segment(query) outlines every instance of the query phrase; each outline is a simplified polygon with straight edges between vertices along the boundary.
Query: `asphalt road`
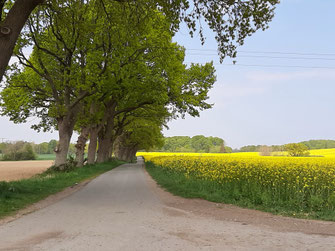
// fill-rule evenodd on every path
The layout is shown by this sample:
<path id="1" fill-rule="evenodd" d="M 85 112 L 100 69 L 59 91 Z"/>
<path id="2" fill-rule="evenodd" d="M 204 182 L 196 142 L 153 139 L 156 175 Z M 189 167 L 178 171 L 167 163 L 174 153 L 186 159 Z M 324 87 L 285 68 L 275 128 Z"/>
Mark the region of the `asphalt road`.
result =
<path id="1" fill-rule="evenodd" d="M 104 250 L 229 250 L 335 250 L 335 229 L 335 224 L 318 222 L 308 223 L 312 227 L 317 225 L 325 226 L 334 231 L 324 234 L 309 234 L 299 230 L 290 231 L 290 227 L 284 228 L 271 228 L 271 222 L 267 225 L 240 221 L 220 218 L 219 214 L 224 212 L 226 208 L 216 209 L 206 205 L 209 202 L 180 199 L 160 190 L 148 176 L 143 167 L 143 163 L 140 159 L 137 164 L 126 164 L 102 175 L 92 181 L 79 191 L 47 207 L 0 226 L 0 250 Z M 215 215 L 206 214 L 215 211 Z M 233 212 L 240 209 L 232 209 Z"/>

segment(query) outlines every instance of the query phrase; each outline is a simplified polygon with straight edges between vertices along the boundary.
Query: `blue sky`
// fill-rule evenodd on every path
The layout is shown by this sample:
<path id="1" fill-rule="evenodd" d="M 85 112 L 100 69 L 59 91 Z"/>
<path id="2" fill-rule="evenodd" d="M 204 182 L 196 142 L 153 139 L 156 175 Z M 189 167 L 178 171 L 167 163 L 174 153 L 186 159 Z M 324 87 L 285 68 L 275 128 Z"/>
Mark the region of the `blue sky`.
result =
<path id="1" fill-rule="evenodd" d="M 266 31 L 259 31 L 245 41 L 245 45 L 239 48 L 239 52 L 237 59 L 237 65 L 231 67 L 231 60 L 227 58 L 221 66 L 215 51 L 217 47 L 212 34 L 206 29 L 207 41 L 203 47 L 200 43 L 198 37 L 191 39 L 184 28 L 177 35 L 174 40 L 187 48 L 186 62 L 197 62 L 202 63 L 213 60 L 217 70 L 217 82 L 210 94 L 210 102 L 215 104 L 213 109 L 202 112 L 199 118 L 186 117 L 169 123 L 170 130 L 164 130 L 165 136 L 185 135 L 192 136 L 202 134 L 208 136 L 217 136 L 222 138 L 231 146 L 235 148 L 250 144 L 281 144 L 312 139 L 335 139 L 334 127 L 335 123 L 335 48 L 334 43 L 335 39 L 334 18 L 335 0 L 283 0 L 277 8 L 275 17 Z M 0 139 L 11 140 L 23 140 L 39 142 L 48 141 L 53 138 L 57 138 L 57 133 L 37 133 L 29 128 L 31 123 L 15 125 L 3 116 L 0 120 L 1 129 Z M 258 65 L 279 65 L 283 66 L 328 67 L 324 68 L 264 67 L 239 66 L 239 64 Z M 301 53 L 303 55 L 266 53 L 250 53 L 255 51 L 262 52 L 284 52 Z M 324 58 L 322 59 L 291 59 L 275 57 Z M 306 55 L 308 54 L 326 54 L 324 55 Z M 74 134 L 73 141 L 77 140 Z M 273 58 L 260 58 L 265 56 Z"/>
<path id="2" fill-rule="evenodd" d="M 304 0 L 283 0 L 281 4 L 277 7 L 276 14 L 268 30 L 258 32 L 246 40 L 244 46 L 240 47 L 236 66 L 225 65 L 231 63 L 231 59 L 226 59 L 223 65 L 219 65 L 217 56 L 215 56 L 216 45 L 210 33 L 206 45 L 201 47 L 198 38 L 190 39 L 184 30 L 176 36 L 175 41 L 183 45 L 188 49 L 201 49 L 201 51 L 187 50 L 187 62 L 204 62 L 214 60 L 217 71 L 217 82 L 210 94 L 210 102 L 215 104 L 213 109 L 202 112 L 200 118 L 192 118 L 188 117 L 184 120 L 178 120 L 169 123 L 170 129 L 164 131 L 165 136 L 184 135 L 192 136 L 199 134 L 221 137 L 226 140 L 227 144 L 235 148 L 250 144 L 282 144 L 312 139 L 335 139 L 334 127 L 335 123 L 334 115 L 335 105 L 335 48 L 334 44 L 335 36 L 333 11 L 335 7 L 335 1 L 327 0 L 320 1 Z M 258 65 L 303 66 L 307 68 L 285 67 L 261 67 L 241 66 L 237 64 Z M 255 51 L 260 52 L 283 52 L 281 53 L 250 53 Z M 282 54 L 284 53 L 303 53 L 301 54 Z M 326 54 L 324 55 L 307 55 L 309 54 Z M 264 56 L 272 58 L 263 58 L 259 56 Z"/>

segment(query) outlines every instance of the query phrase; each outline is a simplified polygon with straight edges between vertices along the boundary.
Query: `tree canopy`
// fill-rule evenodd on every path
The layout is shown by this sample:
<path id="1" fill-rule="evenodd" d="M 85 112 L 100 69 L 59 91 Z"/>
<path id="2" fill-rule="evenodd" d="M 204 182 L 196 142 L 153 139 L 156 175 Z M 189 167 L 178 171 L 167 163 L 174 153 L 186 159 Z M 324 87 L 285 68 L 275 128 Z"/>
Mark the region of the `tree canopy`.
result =
<path id="1" fill-rule="evenodd" d="M 14 65 L 2 94 L 2 113 L 18 124 L 24 122 L 31 116 L 39 117 L 41 121 L 32 128 L 45 131 L 55 127 L 59 132 L 59 141 L 56 150 L 56 167 L 65 163 L 71 137 L 75 128 L 83 134 L 77 148 L 83 156 L 83 147 L 89 135 L 96 135 L 99 142 L 97 161 L 102 162 L 107 160 L 113 148 L 113 143 L 119 135 L 118 131 L 125 134 L 121 124 L 115 124 L 120 120 L 128 121 L 138 109 L 147 109 L 153 115 L 157 110 L 161 115 L 159 129 L 167 119 L 181 115 L 199 116 L 199 111 L 211 108 L 211 104 L 207 103 L 208 93 L 216 80 L 214 66 L 210 63 L 204 65 L 192 64 L 188 67 L 184 64 L 184 49 L 172 41 L 172 34 L 167 19 L 159 12 L 155 11 L 142 13 L 143 19 L 150 19 L 145 22 L 139 21 L 137 16 L 133 16 L 134 6 L 127 7 L 117 3 L 106 5 L 100 14 L 95 10 L 102 10 L 100 5 L 88 5 L 75 1 L 66 14 L 62 9 L 69 6 L 50 6 L 42 7 L 29 18 L 28 29 L 22 33 L 15 52 L 22 67 Z M 28 59 L 23 51 L 26 46 L 33 46 L 33 52 Z M 108 11 L 119 14 L 111 19 L 106 19 Z M 85 32 L 80 28 L 87 25 Z M 44 27 L 41 32 L 39 28 L 42 24 Z M 90 136 L 90 143 L 95 142 Z M 96 147 L 92 146 L 93 151 Z"/>
<path id="2" fill-rule="evenodd" d="M 286 144 L 284 147 L 285 151 L 287 151 L 289 156 L 295 157 L 308 156 L 309 154 L 309 152 L 307 146 L 303 144 L 299 143 L 289 143 L 291 144 Z"/>
<path id="3" fill-rule="evenodd" d="M 115 13 L 104 8 L 106 6 L 110 4 L 117 3 L 127 6 L 136 6 L 134 15 L 141 15 L 148 10 L 157 10 L 161 12 L 165 15 L 169 22 L 171 31 L 176 32 L 179 28 L 181 23 L 187 23 L 191 37 L 195 32 L 199 33 L 201 41 L 205 42 L 203 22 L 216 34 L 215 37 L 218 43 L 218 50 L 222 60 L 226 56 L 236 57 L 236 46 L 244 44 L 244 39 L 260 29 L 266 29 L 274 14 L 275 5 L 279 3 L 279 0 L 265 0 L 261 1 L 255 0 L 251 1 L 247 0 L 228 1 L 208 0 L 197 1 L 179 0 L 175 1 L 157 0 L 142 1 L 114 0 L 91 0 L 87 1 L 71 0 L 0 0 L 0 79 L 1 80 L 13 51 L 15 45 L 20 33 L 29 17 L 39 4 L 61 7 L 73 6 L 74 3 L 80 3 L 89 5 L 93 3 L 100 4 L 105 11 L 106 9 L 107 18 L 113 17 Z M 61 14 L 66 11 L 63 7 L 58 14 Z"/>

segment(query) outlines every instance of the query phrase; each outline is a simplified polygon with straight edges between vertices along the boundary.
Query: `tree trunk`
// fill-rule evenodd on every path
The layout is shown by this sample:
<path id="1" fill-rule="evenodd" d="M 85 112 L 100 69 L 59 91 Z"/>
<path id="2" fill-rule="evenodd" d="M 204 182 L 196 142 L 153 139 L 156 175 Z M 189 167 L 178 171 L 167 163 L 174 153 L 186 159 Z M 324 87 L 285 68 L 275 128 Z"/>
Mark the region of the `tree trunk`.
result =
<path id="1" fill-rule="evenodd" d="M 88 150 L 88 164 L 93 164 L 95 163 L 96 153 L 97 145 L 97 141 L 98 137 L 99 129 L 98 127 L 94 127 L 90 129 L 90 140 Z"/>
<path id="2" fill-rule="evenodd" d="M 36 6 L 45 1 L 43 0 L 16 0 L 13 6 L 2 23 L 0 23 L 0 83 L 13 52 L 15 46 L 20 33 L 23 27 L 32 11 L 36 8 Z"/>
<path id="3" fill-rule="evenodd" d="M 115 137 L 112 137 L 109 150 L 109 159 L 113 158 L 114 150 Z"/>
<path id="4" fill-rule="evenodd" d="M 118 136 L 114 143 L 113 148 L 113 152 L 116 158 L 119 159 L 120 153 L 120 149 L 119 138 Z"/>
<path id="5" fill-rule="evenodd" d="M 137 147 L 133 147 L 135 148 L 132 148 L 131 153 L 131 159 L 134 159 L 136 156 L 137 151 Z"/>
<path id="6" fill-rule="evenodd" d="M 80 136 L 78 138 L 77 143 L 75 147 L 76 147 L 76 157 L 77 167 L 82 167 L 84 163 L 84 158 L 86 142 L 87 142 L 89 133 L 89 128 L 87 127 L 82 127 Z"/>
<path id="7" fill-rule="evenodd" d="M 99 136 L 99 145 L 97 155 L 97 163 L 107 162 L 109 155 L 110 144 L 111 146 L 112 129 L 113 128 L 109 127 L 105 130 L 107 131 L 102 135 Z"/>
<path id="8" fill-rule="evenodd" d="M 119 146 L 115 152 L 117 159 L 128 162 L 132 161 L 136 154 L 137 150 L 135 146 Z"/>
<path id="9" fill-rule="evenodd" d="M 124 147 L 122 147 L 121 150 L 121 154 L 120 159 L 123 161 L 127 161 L 127 157 L 126 159 L 127 153 L 127 149 Z"/>
<path id="10" fill-rule="evenodd" d="M 110 149 L 111 145 L 113 141 L 114 121 L 114 117 L 115 113 L 116 103 L 112 103 L 110 106 L 109 111 L 107 122 L 104 130 L 99 137 L 99 145 L 97 157 L 97 163 L 101 163 L 107 161 L 109 157 Z"/>
<path id="11" fill-rule="evenodd" d="M 120 145 L 117 149 L 116 151 L 115 149 L 115 156 L 118 160 L 122 160 L 123 150 L 124 150 Z"/>
<path id="12" fill-rule="evenodd" d="M 57 146 L 55 150 L 56 155 L 55 166 L 58 167 L 66 164 L 67 156 L 69 148 L 70 141 L 72 136 L 74 125 L 74 118 L 68 115 L 63 118 L 58 120 L 59 141 Z"/>
<path id="13" fill-rule="evenodd" d="M 132 160 L 132 156 L 133 158 L 132 153 L 132 149 L 128 147 L 127 147 L 126 151 L 125 156 L 127 162 L 131 162 Z"/>

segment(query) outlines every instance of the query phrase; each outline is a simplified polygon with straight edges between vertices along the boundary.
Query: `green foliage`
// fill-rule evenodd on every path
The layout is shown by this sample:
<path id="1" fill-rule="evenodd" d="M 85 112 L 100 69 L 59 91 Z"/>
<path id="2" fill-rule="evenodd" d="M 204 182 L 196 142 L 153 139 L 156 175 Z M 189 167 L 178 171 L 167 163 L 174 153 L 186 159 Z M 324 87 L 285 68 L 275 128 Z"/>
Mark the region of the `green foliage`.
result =
<path id="1" fill-rule="evenodd" d="M 124 163 L 116 160 L 112 162 L 85 166 L 86 167 L 76 169 L 66 173 L 62 172 L 55 172 L 49 171 L 40 175 L 38 175 L 32 178 L 18 181 L 6 182 L 0 182 L 0 218 L 12 214 L 21 209 L 38 201 L 43 199 L 52 194 L 62 191 L 63 189 L 74 185 L 85 180 L 93 178 Z"/>
<path id="2" fill-rule="evenodd" d="M 31 144 L 26 142 L 20 141 L 12 144 L 8 144 L 5 150 L 4 151 L 2 158 L 2 160 L 7 161 L 29 160 L 35 160 L 37 157 L 35 153 Z"/>
<path id="3" fill-rule="evenodd" d="M 241 147 L 239 151 L 242 152 L 258 152 L 259 150 L 260 145 L 256 146 L 257 145 L 247 145 L 249 146 L 245 146 Z"/>
<path id="4" fill-rule="evenodd" d="M 2 142 L 1 144 L 0 142 L 0 153 L 2 154 L 9 144 L 9 143 Z"/>
<path id="5" fill-rule="evenodd" d="M 284 147 L 285 151 L 287 151 L 289 155 L 290 156 L 295 157 L 304 156 L 308 156 L 309 154 L 308 147 L 306 145 L 299 143 L 289 143 L 291 144 L 286 144 Z"/>
<path id="6" fill-rule="evenodd" d="M 34 144 L 34 151 L 38 154 L 50 154 L 48 147 L 48 143 L 46 142 L 45 142 L 38 144 Z"/>
<path id="7" fill-rule="evenodd" d="M 335 148 L 335 140 L 311 140 L 307 141 L 299 142 L 307 146 L 309 150 L 316 149 L 326 149 Z"/>
<path id="8" fill-rule="evenodd" d="M 232 153 L 233 151 L 234 150 L 230 147 L 226 146 L 224 146 L 224 152 L 227 153 Z"/>
<path id="9" fill-rule="evenodd" d="M 335 148 L 335 140 L 310 140 L 308 141 L 303 141 L 298 143 L 298 144 L 302 144 L 306 146 L 309 150 L 316 149 L 326 149 Z M 244 146 L 239 149 L 240 152 L 258 152 L 261 150 L 259 149 L 265 146 L 263 145 L 247 145 L 249 146 Z M 284 151 L 285 145 L 273 145 L 269 147 L 271 147 L 273 152 L 274 151 L 276 152 L 279 151 Z"/>
<path id="10" fill-rule="evenodd" d="M 195 148 L 195 152 L 209 152 L 210 148 L 210 142 L 205 136 L 201 135 L 198 135 L 191 138 L 191 145 L 194 150 Z"/>
<path id="11" fill-rule="evenodd" d="M 231 148 L 224 146 L 224 140 L 220 138 L 216 137 L 206 137 L 202 135 L 198 135 L 193 137 L 183 136 L 165 137 L 164 144 L 162 148 L 156 148 L 155 150 L 166 152 L 198 152 L 209 153 L 232 152 Z"/>
<path id="12" fill-rule="evenodd" d="M 57 145 L 57 141 L 55 140 L 50 140 L 48 144 L 48 152 L 49 154 L 53 154 L 55 149 Z"/>

